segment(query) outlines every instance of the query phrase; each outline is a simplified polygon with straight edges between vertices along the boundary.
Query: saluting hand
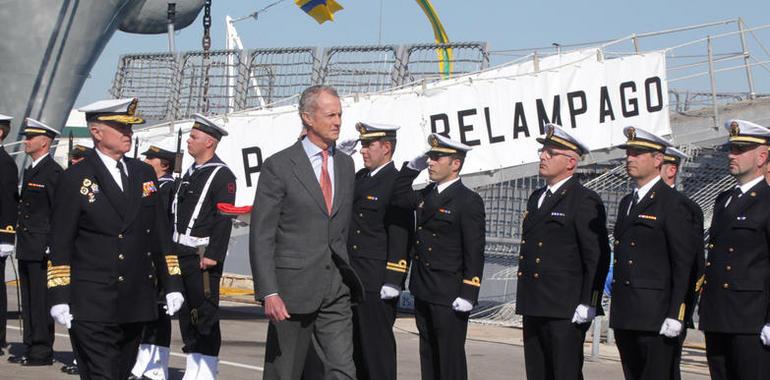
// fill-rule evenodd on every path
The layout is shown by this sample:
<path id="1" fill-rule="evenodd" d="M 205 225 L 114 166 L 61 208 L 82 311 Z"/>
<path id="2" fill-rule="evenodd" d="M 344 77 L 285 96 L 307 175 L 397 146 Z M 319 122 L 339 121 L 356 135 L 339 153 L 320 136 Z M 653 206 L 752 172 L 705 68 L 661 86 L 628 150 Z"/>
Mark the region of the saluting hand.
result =
<path id="1" fill-rule="evenodd" d="M 264 302 L 264 306 L 265 314 L 271 321 L 275 322 L 282 321 L 286 319 L 290 318 L 290 316 L 283 301 L 279 295 L 275 294 L 276 295 L 271 295 L 265 298 Z"/>

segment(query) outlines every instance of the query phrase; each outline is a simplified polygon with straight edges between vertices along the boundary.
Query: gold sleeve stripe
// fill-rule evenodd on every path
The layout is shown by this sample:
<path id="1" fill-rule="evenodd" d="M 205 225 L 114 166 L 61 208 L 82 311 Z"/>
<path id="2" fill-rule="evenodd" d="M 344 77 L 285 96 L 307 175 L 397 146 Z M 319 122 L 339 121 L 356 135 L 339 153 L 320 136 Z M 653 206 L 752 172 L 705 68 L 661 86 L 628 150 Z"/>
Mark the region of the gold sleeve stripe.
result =
<path id="1" fill-rule="evenodd" d="M 387 267 L 386 269 L 398 272 L 404 273 L 408 270 L 407 261 L 402 259 L 398 263 L 388 262 L 387 263 Z"/>
<path id="2" fill-rule="evenodd" d="M 686 307 L 685 303 L 682 303 L 680 306 L 677 320 L 684 320 L 685 313 Z"/>
<path id="3" fill-rule="evenodd" d="M 695 290 L 696 293 L 700 292 L 705 281 L 705 275 L 701 275 L 698 279 L 696 283 Z"/>
<path id="4" fill-rule="evenodd" d="M 178 260 L 178 256 L 174 255 L 170 255 L 172 256 L 165 256 L 165 258 L 169 275 L 173 276 L 176 275 L 182 275 Z"/>
<path id="5" fill-rule="evenodd" d="M 53 288 L 59 286 L 66 286 L 70 284 L 71 278 L 71 270 L 69 265 L 65 265 L 53 266 L 49 260 L 48 264 L 47 277 L 47 288 Z"/>
<path id="6" fill-rule="evenodd" d="M 2 229 L 0 229 L 0 233 L 15 234 L 15 230 L 13 226 L 11 225 L 9 225 Z"/>
<path id="7" fill-rule="evenodd" d="M 465 284 L 477 287 L 480 287 L 481 282 L 479 277 L 474 277 L 470 280 L 464 279 L 463 282 Z"/>

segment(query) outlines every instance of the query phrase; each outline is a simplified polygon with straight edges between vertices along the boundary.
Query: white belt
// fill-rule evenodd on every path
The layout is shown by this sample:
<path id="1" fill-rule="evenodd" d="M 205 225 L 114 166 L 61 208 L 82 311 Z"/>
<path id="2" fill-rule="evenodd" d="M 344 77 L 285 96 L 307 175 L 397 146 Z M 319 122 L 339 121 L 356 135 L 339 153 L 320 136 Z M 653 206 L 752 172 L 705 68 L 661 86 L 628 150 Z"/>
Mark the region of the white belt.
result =
<path id="1" fill-rule="evenodd" d="M 183 245 L 188 247 L 195 248 L 202 246 L 207 246 L 209 243 L 209 237 L 196 237 L 186 234 L 179 234 L 175 231 L 173 234 L 173 240 L 179 244 Z"/>

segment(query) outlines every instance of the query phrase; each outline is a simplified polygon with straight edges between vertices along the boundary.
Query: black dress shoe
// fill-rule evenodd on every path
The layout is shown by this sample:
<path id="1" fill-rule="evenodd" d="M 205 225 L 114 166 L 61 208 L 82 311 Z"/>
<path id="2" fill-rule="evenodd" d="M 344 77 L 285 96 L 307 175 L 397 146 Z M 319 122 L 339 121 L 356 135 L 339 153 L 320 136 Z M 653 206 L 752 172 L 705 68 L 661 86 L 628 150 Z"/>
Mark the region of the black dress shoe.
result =
<path id="1" fill-rule="evenodd" d="M 7 360 L 11 363 L 18 364 L 22 362 L 27 360 L 28 358 L 24 355 L 18 356 L 20 355 L 10 355 Z"/>
<path id="2" fill-rule="evenodd" d="M 53 358 L 41 359 L 26 358 L 26 359 L 19 362 L 20 366 L 45 366 L 52 365 L 53 363 Z"/>
<path id="3" fill-rule="evenodd" d="M 65 372 L 70 375 L 79 375 L 79 371 L 78 366 L 73 364 L 74 365 L 65 366 L 67 367 Z"/>

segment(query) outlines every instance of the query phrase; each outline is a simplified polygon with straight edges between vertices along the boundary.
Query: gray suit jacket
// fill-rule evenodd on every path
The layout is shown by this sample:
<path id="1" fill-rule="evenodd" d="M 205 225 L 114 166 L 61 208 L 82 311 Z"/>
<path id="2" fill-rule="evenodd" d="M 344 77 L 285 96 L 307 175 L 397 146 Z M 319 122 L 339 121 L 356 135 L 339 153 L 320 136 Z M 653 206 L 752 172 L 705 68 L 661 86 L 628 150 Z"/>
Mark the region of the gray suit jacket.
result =
<path id="1" fill-rule="evenodd" d="M 363 296 L 363 287 L 360 280 L 350 266 L 346 245 L 354 188 L 354 166 L 351 158 L 340 151 L 334 154 L 334 196 L 331 217 L 327 210 L 319 183 L 301 143 L 297 143 L 273 155 L 264 162 L 259 178 L 251 217 L 250 244 L 250 258 L 254 282 L 255 297 L 259 300 L 273 293 L 278 293 L 285 303 L 289 313 L 310 313 L 318 310 L 334 269 L 339 269 L 345 283 L 351 289 L 351 302 L 360 302 Z"/>

